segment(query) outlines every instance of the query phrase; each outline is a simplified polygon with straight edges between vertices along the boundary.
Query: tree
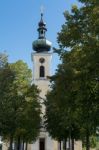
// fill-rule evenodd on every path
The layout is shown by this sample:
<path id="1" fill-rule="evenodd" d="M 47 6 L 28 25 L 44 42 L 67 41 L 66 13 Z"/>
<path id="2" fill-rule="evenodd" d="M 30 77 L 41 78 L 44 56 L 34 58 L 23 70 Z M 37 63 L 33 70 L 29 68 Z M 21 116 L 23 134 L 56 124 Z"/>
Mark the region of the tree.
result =
<path id="1" fill-rule="evenodd" d="M 72 7 L 71 14 L 69 12 L 65 12 L 64 15 L 66 19 L 65 23 L 62 27 L 62 29 L 60 33 L 58 33 L 58 40 L 60 47 L 64 48 L 69 47 L 73 53 L 72 58 L 76 58 L 71 60 L 74 65 L 76 72 L 78 72 L 77 79 L 78 85 L 78 89 L 79 93 L 77 93 L 77 102 L 79 110 L 79 118 L 81 122 L 80 121 L 81 124 L 84 129 L 86 136 L 86 149 L 89 150 L 90 145 L 89 138 L 90 136 L 96 132 L 96 126 L 99 126 L 99 124 L 97 114 L 99 114 L 99 108 L 98 99 L 96 99 L 95 93 L 96 83 L 95 78 L 99 77 L 99 69 L 98 71 L 99 65 L 99 27 L 98 29 L 99 23 L 99 19 L 98 21 L 99 15 L 99 10 L 98 12 L 99 6 L 99 2 L 96 0 L 78 0 L 83 3 L 82 7 L 78 8 L 75 6 Z M 96 94 L 99 95 L 99 89 Z M 77 57 L 73 57 L 73 55 L 76 56 Z"/>
<path id="2" fill-rule="evenodd" d="M 10 109 L 10 103 L 11 105 L 9 98 L 10 88 L 12 85 L 14 77 L 14 73 L 10 68 L 8 65 L 7 55 L 4 53 L 0 53 L 0 135 L 2 135 L 2 136 L 7 134 L 7 133 L 9 129 L 9 133 L 10 131 L 8 126 L 10 125 L 7 123 L 11 121 L 11 113 L 12 109 Z M 13 132 L 12 129 L 11 131 Z"/>
<path id="3" fill-rule="evenodd" d="M 78 0 L 84 4 L 80 7 L 82 8 L 77 8 L 77 6 L 73 6 L 72 9 L 70 13 L 66 11 L 65 11 L 64 15 L 66 20 L 61 30 L 58 34 L 58 38 L 57 38 L 60 49 L 58 50 L 57 51 L 60 56 L 62 60 L 62 63 L 57 70 L 56 75 L 52 80 L 52 90 L 50 94 L 52 95 L 52 96 L 48 96 L 48 100 L 49 102 L 51 98 L 52 99 L 53 94 L 51 93 L 54 93 L 54 100 L 51 102 L 55 101 L 55 105 L 60 103 L 61 107 L 58 105 L 59 107 L 59 112 L 61 115 L 61 117 L 65 116 L 60 111 L 62 107 L 64 113 L 66 107 L 66 113 L 68 117 L 75 126 L 76 124 L 76 128 L 80 128 L 80 133 L 82 140 L 86 140 L 86 150 L 90 149 L 90 136 L 96 134 L 96 129 L 99 125 L 99 120 L 97 116 L 99 115 L 99 104 L 98 100 L 99 96 L 99 85 L 97 81 L 96 83 L 96 80 L 99 76 L 99 21 L 99 2 L 96 0 Z M 48 109 L 46 114 L 47 119 L 49 118 L 48 114 L 52 110 Z M 69 109 L 70 109 L 72 115 L 70 116 L 67 111 Z M 67 118 L 65 117 L 65 123 L 63 126 L 67 125 Z M 71 50 L 69 51 L 63 51 L 67 48 Z M 46 107 L 51 108 L 49 105 L 51 106 L 48 101 L 48 106 Z M 56 111 L 56 109 L 54 109 L 54 114 Z M 51 123 L 47 120 L 49 122 L 46 122 L 50 124 Z M 57 117 L 57 118 L 59 122 L 59 118 Z M 52 126 L 51 129 L 52 131 Z"/>
<path id="4" fill-rule="evenodd" d="M 41 120 L 40 116 L 41 110 L 40 112 L 39 96 L 39 91 L 35 85 L 30 85 L 32 86 L 29 86 L 25 95 L 25 100 L 23 106 L 23 108 L 22 106 L 20 111 L 19 109 L 17 116 L 18 114 L 17 121 L 17 128 L 15 134 L 16 140 L 17 138 L 19 143 L 18 146 L 20 146 L 20 142 L 23 141 L 23 145 L 24 147 L 24 143 L 32 142 L 35 141 L 39 134 L 40 124 Z"/>
<path id="5" fill-rule="evenodd" d="M 72 86 L 74 85 L 75 77 L 75 70 L 73 67 L 71 62 L 70 61 L 70 56 L 71 56 L 68 52 L 66 55 L 66 62 L 63 61 L 61 65 L 59 65 L 56 73 L 52 78 L 51 76 L 52 83 L 52 87 L 51 85 L 52 90 L 47 94 L 46 107 L 46 126 L 51 136 L 59 140 L 63 140 L 67 141 L 68 137 L 70 139 L 72 139 L 72 144 L 69 144 L 73 147 L 71 148 L 74 149 L 74 139 L 78 139 L 80 138 L 79 133 L 79 127 L 76 120 L 76 100 L 75 96 L 76 92 L 76 86 Z M 58 132 L 59 131 L 61 132 Z"/>
<path id="6" fill-rule="evenodd" d="M 31 84 L 32 77 L 31 72 L 30 68 L 29 70 L 27 64 L 20 60 L 15 63 L 11 64 L 9 64 L 7 63 L 6 67 L 3 67 L 0 71 L 0 126 L 2 135 L 5 139 L 9 139 L 10 137 L 10 149 L 12 149 L 12 143 L 14 139 L 16 140 L 18 144 L 17 149 L 19 149 L 21 140 L 22 141 L 23 140 L 25 141 L 23 142 L 34 141 L 38 135 L 39 131 L 40 121 L 40 106 L 38 98 L 39 98 L 39 91 L 36 86 L 32 85 Z M 26 138 L 26 139 L 23 138 L 24 134 Z"/>

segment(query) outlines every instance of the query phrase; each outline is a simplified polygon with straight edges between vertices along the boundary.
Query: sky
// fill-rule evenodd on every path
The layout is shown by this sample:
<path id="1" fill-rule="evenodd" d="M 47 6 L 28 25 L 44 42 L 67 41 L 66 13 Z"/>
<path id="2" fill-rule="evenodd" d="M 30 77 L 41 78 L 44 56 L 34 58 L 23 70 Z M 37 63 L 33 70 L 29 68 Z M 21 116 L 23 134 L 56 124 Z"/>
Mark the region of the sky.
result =
<path id="1" fill-rule="evenodd" d="M 63 14 L 64 10 L 70 10 L 73 4 L 79 5 L 77 0 L 0 0 L 0 52 L 6 51 L 9 57 L 9 62 L 13 63 L 20 59 L 27 63 L 30 69 L 31 68 L 32 69 L 33 64 L 31 60 L 31 53 L 33 52 L 32 47 L 32 42 L 38 38 L 37 27 L 38 29 L 38 23 L 40 20 L 40 9 L 42 5 L 44 8 L 44 20 L 46 23 L 47 29 L 48 29 L 46 37 L 52 42 L 52 47 L 54 47 L 58 48 L 57 39 L 57 33 L 60 32 L 62 24 L 64 24 L 65 20 Z M 53 75 L 58 65 L 60 62 L 59 57 L 55 54 L 53 54 L 52 67 L 52 73 Z"/>

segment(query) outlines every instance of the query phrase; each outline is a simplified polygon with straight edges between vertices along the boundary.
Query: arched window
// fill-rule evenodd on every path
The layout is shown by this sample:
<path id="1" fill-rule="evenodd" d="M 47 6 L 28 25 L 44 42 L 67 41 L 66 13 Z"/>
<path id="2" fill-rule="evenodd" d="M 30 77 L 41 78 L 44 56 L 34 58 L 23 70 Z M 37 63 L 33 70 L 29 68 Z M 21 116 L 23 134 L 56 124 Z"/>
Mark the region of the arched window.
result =
<path id="1" fill-rule="evenodd" d="M 44 66 L 40 66 L 40 77 L 45 77 L 45 70 Z"/>

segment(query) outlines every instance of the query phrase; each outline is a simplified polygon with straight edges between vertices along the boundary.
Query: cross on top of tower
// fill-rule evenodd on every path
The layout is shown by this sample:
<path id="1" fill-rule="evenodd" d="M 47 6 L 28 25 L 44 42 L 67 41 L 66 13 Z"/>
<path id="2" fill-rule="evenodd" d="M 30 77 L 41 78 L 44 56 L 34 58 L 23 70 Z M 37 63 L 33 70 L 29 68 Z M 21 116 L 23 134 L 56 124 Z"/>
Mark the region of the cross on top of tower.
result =
<path id="1" fill-rule="evenodd" d="M 44 8 L 43 4 L 40 8 L 41 16 L 43 16 L 44 12 Z"/>
<path id="2" fill-rule="evenodd" d="M 40 8 L 41 17 L 41 21 L 43 21 L 44 10 L 44 6 L 42 5 Z"/>

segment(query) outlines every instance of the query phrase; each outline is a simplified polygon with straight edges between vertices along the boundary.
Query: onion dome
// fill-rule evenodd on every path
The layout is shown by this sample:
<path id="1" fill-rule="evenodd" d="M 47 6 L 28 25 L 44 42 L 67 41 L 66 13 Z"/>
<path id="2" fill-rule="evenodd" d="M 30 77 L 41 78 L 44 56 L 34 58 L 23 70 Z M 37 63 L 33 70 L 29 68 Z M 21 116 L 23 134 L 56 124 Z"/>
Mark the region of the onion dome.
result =
<path id="1" fill-rule="evenodd" d="M 34 41 L 32 47 L 33 45 L 33 50 L 37 52 L 42 52 L 49 51 L 51 47 L 51 42 L 46 39 L 45 34 L 47 30 L 46 25 L 46 24 L 43 20 L 43 13 L 41 13 L 41 19 L 39 23 L 38 24 L 38 29 L 37 30 L 39 34 L 38 39 Z"/>

